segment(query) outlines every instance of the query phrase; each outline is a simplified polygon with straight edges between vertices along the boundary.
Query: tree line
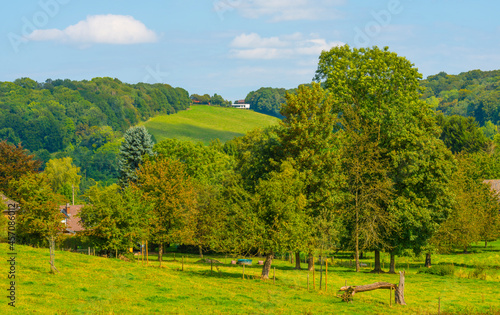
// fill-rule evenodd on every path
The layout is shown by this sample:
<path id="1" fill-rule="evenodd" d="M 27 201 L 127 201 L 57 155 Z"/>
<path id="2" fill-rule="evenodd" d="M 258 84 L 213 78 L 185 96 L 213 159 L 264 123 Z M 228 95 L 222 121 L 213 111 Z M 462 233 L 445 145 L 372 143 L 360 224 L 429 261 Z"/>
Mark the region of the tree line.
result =
<path id="1" fill-rule="evenodd" d="M 375 252 L 374 272 L 383 272 L 380 262 L 380 252 L 390 253 L 389 272 L 395 272 L 396 256 L 426 253 L 429 265 L 432 252 L 459 249 L 466 251 L 470 244 L 498 239 L 500 231 L 500 221 L 497 196 L 483 180 L 499 177 L 497 151 L 493 142 L 489 152 L 481 150 L 454 154 L 441 138 L 442 131 L 431 105 L 421 99 L 420 74 L 408 60 L 384 48 L 351 48 L 346 45 L 321 53 L 314 83 L 300 86 L 295 93 L 286 93 L 280 112 L 283 118 L 279 125 L 253 131 L 225 143 L 214 141 L 208 146 L 170 139 L 155 144 L 143 126 L 127 129 L 119 153 L 119 183 L 109 186 L 95 185 L 84 194 L 88 204 L 82 209 L 81 217 L 86 230 L 85 235 L 94 246 L 110 251 L 124 251 L 146 240 L 158 245 L 160 262 L 164 245 L 183 244 L 197 247 L 201 254 L 206 250 L 229 253 L 260 255 L 266 257 L 261 276 L 268 279 L 271 264 L 277 254 L 286 252 L 305 253 L 308 257 L 308 268 L 312 268 L 314 255 L 324 256 L 331 250 L 351 250 L 359 272 L 361 252 Z M 13 175 L 8 185 L 15 196 L 28 205 L 37 195 L 20 188 L 31 184 L 32 190 L 49 185 L 26 178 L 49 175 Z M 20 214 L 20 227 L 25 222 L 22 216 L 30 217 L 31 209 L 26 206 Z"/>

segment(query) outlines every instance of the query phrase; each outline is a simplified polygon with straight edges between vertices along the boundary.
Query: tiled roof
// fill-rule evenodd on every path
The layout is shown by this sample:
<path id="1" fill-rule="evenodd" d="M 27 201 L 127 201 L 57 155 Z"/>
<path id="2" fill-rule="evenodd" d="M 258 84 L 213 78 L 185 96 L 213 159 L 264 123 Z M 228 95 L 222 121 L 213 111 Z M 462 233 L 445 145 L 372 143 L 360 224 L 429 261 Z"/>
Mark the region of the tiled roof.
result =
<path id="1" fill-rule="evenodd" d="M 71 232 L 77 232 L 85 230 L 81 224 L 80 218 L 76 216 L 84 206 L 85 205 L 63 205 L 59 207 L 61 210 L 66 209 L 68 216 L 68 217 L 66 222 L 67 230 Z"/>

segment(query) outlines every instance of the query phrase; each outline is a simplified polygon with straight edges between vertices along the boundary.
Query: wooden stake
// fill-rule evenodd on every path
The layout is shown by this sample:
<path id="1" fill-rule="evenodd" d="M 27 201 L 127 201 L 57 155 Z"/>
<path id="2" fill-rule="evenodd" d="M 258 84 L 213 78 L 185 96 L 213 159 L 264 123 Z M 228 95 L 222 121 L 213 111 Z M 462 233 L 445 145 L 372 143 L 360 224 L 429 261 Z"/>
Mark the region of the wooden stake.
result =
<path id="1" fill-rule="evenodd" d="M 312 257 L 313 273 L 313 290 L 315 290 L 315 273 L 314 260 L 314 256 Z"/>
<path id="2" fill-rule="evenodd" d="M 327 287 L 328 271 L 328 259 L 326 259 L 325 272 L 325 292 L 327 292 Z"/>
<path id="3" fill-rule="evenodd" d="M 273 286 L 275 283 L 275 267 L 273 267 Z"/>
<path id="4" fill-rule="evenodd" d="M 88 247 L 88 255 L 90 255 L 90 247 Z"/>
<path id="5" fill-rule="evenodd" d="M 146 261 L 148 267 L 149 264 L 149 259 L 148 246 L 148 242 L 146 239 Z"/>
<path id="6" fill-rule="evenodd" d="M 245 279 L 245 264 L 243 264 L 243 274 L 242 278 Z"/>
<path id="7" fill-rule="evenodd" d="M 320 255 L 319 259 L 320 265 L 320 276 L 319 289 L 321 292 L 322 288 L 322 275 L 323 271 L 322 266 L 322 258 Z"/>
<path id="8" fill-rule="evenodd" d="M 392 288 L 388 291 L 390 291 L 390 298 L 389 303 L 391 307 L 392 305 Z"/>

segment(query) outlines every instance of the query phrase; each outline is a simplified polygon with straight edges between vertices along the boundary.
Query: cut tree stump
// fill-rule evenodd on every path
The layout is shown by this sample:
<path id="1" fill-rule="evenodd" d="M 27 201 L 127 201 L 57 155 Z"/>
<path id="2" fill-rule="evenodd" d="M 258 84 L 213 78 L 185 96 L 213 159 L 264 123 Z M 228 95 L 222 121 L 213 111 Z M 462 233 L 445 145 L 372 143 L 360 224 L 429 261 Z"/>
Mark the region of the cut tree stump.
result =
<path id="1" fill-rule="evenodd" d="M 400 271 L 400 277 L 399 284 L 394 284 L 386 282 L 379 282 L 365 285 L 355 286 L 344 286 L 339 289 L 339 291 L 343 291 L 343 293 L 340 297 L 347 302 L 352 300 L 353 295 L 357 293 L 375 290 L 380 289 L 386 289 L 395 290 L 395 304 L 406 305 L 404 298 L 404 274 L 406 273 Z"/>

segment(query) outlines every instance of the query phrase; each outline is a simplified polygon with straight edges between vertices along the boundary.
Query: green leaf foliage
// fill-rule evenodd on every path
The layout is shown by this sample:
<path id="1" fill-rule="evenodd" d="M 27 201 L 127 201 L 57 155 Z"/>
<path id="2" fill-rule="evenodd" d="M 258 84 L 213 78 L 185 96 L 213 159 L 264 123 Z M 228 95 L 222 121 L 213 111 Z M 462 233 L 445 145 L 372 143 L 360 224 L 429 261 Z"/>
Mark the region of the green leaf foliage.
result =
<path id="1" fill-rule="evenodd" d="M 396 216 L 402 232 L 387 231 L 386 237 L 392 248 L 412 248 L 418 251 L 434 233 L 439 225 L 446 217 L 449 207 L 449 191 L 447 186 L 453 167 L 452 155 L 437 138 L 438 129 L 430 106 L 420 100 L 420 91 L 419 80 L 421 76 L 413 65 L 407 59 L 389 51 L 387 47 L 380 49 L 376 47 L 355 49 L 346 46 L 336 47 L 321 54 L 315 79 L 323 82 L 325 86 L 338 100 L 336 110 L 341 115 L 346 107 L 352 108 L 360 119 L 371 129 L 380 149 L 381 158 L 386 160 L 389 167 L 387 174 L 393 185 L 393 197 L 386 200 L 386 207 Z"/>
<path id="2" fill-rule="evenodd" d="M 126 250 L 137 245 L 142 240 L 147 239 L 148 234 L 149 212 L 149 204 L 142 202 L 140 193 L 137 191 L 128 187 L 122 190 L 118 185 L 115 184 L 107 187 L 93 186 L 86 192 L 87 205 L 83 207 L 80 213 L 81 220 L 85 229 L 85 233 L 90 239 L 93 244 L 109 251 L 120 250 Z"/>

